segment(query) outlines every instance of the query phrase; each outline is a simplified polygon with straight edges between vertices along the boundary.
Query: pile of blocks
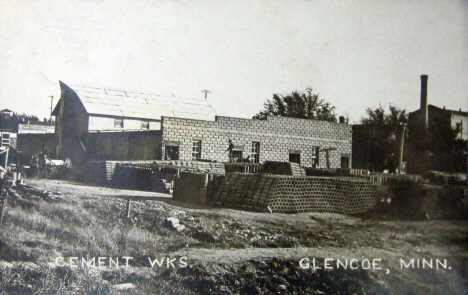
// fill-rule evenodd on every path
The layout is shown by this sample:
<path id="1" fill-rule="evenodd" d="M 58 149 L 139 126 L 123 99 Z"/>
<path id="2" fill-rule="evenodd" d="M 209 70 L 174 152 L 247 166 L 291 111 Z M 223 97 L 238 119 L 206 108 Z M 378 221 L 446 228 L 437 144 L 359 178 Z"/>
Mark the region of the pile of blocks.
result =
<path id="1" fill-rule="evenodd" d="M 217 162 L 193 161 L 184 161 L 174 160 L 172 161 L 153 161 L 153 164 L 159 167 L 168 167 L 179 168 L 183 170 L 214 173 L 215 174 L 225 174 L 225 168 L 223 163 Z"/>
<path id="2" fill-rule="evenodd" d="M 422 210 L 428 219 L 461 219 L 466 218 L 466 214 L 463 202 L 464 196 L 464 187 L 459 187 L 455 186 L 449 187 L 445 187 L 429 185 L 423 185 L 421 189 L 423 197 L 422 206 Z"/>
<path id="3" fill-rule="evenodd" d="M 436 188 L 426 188 L 424 189 L 425 193 L 425 195 L 422 201 L 422 211 L 424 214 L 425 212 L 428 219 L 443 219 L 444 215 L 443 207 L 441 206 L 440 205 L 440 197 L 438 197 L 442 194 L 442 190 L 441 186 L 440 188 L 434 187 Z"/>
<path id="4" fill-rule="evenodd" d="M 263 168 L 262 172 L 265 173 L 280 175 L 285 175 L 304 176 L 306 175 L 304 169 L 300 167 L 300 165 L 296 163 L 287 162 L 267 161 L 263 164 Z"/>
<path id="5" fill-rule="evenodd" d="M 270 200 L 273 196 L 280 176 L 275 175 L 261 174 L 228 173 L 225 179 L 214 194 L 213 204 L 228 207 L 232 207 L 246 210 L 261 211 L 261 212 L 266 211 Z"/>
<path id="6" fill-rule="evenodd" d="M 244 173 L 254 173 L 262 170 L 263 169 L 263 165 L 262 164 L 254 163 L 224 163 L 225 171 L 227 173 L 237 172 Z"/>
<path id="7" fill-rule="evenodd" d="M 169 167 L 177 169 L 184 171 L 200 171 L 213 173 L 218 174 L 225 174 L 224 164 L 217 162 L 188 161 L 170 161 L 164 160 L 166 161 L 156 160 L 158 161 L 150 160 L 144 160 L 140 161 L 105 161 L 105 165 L 107 181 L 112 181 L 116 165 L 124 165 L 136 167 L 140 167 L 143 169 L 147 169 L 153 167 Z"/>
<path id="8" fill-rule="evenodd" d="M 357 179 L 350 178 L 326 177 L 282 177 L 276 188 L 276 193 L 270 201 L 269 208 L 274 212 L 300 213 L 303 212 L 322 212 L 348 214 L 353 214 L 362 213 L 374 208 L 376 202 L 375 191 L 375 187 L 364 181 Z"/>
<path id="9" fill-rule="evenodd" d="M 81 176 L 80 174 L 80 180 L 89 183 L 104 185 L 108 182 L 107 176 L 106 171 L 107 171 L 106 167 L 106 163 L 103 161 L 87 161 L 86 164 L 84 172 Z M 109 180 L 111 179 L 110 177 Z"/>
<path id="10" fill-rule="evenodd" d="M 158 191 L 155 185 L 155 180 L 151 168 L 142 166 L 135 165 L 121 164 L 117 164 L 115 167 L 112 179 L 112 184 L 117 187 L 121 188 L 130 189 L 142 190 L 147 191 Z"/>
<path id="11" fill-rule="evenodd" d="M 216 191 L 224 179 L 224 175 L 204 173 L 186 172 L 180 172 L 179 178 L 174 179 L 174 184 L 173 199 L 177 201 L 187 202 L 189 203 L 206 204 L 210 203 L 212 200 L 214 192 Z"/>
<path id="12" fill-rule="evenodd" d="M 323 212 L 349 214 L 363 213 L 375 207 L 376 202 L 375 187 L 363 180 L 350 178 L 314 177 L 292 176 L 285 176 L 266 174 L 253 174 L 229 173 L 214 195 L 213 204 L 228 207 L 265 212 L 295 213 L 306 212 Z"/>

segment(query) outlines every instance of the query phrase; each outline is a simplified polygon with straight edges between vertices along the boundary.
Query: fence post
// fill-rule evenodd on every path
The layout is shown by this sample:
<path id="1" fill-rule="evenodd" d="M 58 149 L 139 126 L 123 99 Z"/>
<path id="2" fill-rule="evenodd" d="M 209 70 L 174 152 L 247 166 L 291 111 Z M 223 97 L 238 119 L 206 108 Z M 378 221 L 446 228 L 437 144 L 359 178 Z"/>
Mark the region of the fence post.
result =
<path id="1" fill-rule="evenodd" d="M 6 204 L 7 198 L 7 192 L 4 188 L 0 188 L 1 192 L 0 193 L 1 200 L 0 217 L 0 226 L 4 225 L 3 224 L 3 218 Z"/>
<path id="2" fill-rule="evenodd" d="M 209 173 L 205 173 L 204 183 L 204 187 L 207 188 L 209 181 Z"/>
<path id="3" fill-rule="evenodd" d="M 126 208 L 126 218 L 129 218 L 130 216 L 131 204 L 131 200 L 132 199 L 128 198 Z"/>

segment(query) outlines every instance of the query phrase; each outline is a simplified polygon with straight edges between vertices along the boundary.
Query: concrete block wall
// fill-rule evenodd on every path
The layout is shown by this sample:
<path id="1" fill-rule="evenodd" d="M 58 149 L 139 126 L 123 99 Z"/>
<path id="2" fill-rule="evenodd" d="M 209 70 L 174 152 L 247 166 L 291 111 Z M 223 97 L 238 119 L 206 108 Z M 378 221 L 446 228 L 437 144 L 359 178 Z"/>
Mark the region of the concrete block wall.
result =
<path id="1" fill-rule="evenodd" d="M 192 140 L 202 140 L 201 158 L 227 162 L 228 158 L 227 147 L 230 138 L 235 146 L 243 146 L 243 158 L 251 154 L 252 142 L 260 142 L 260 162 L 269 161 L 289 162 L 289 150 L 300 150 L 301 166 L 312 166 L 313 147 L 319 147 L 319 167 L 326 168 L 326 156 L 325 149 L 334 149 L 329 151 L 330 168 L 339 168 L 341 164 L 341 155 L 347 155 L 351 159 L 352 130 L 350 125 L 330 122 L 280 117 L 268 117 L 268 120 L 256 120 L 217 116 L 215 121 L 207 121 L 168 117 L 164 117 L 162 125 L 163 139 L 162 153 L 164 156 L 165 141 L 179 142 L 179 154 L 181 160 L 192 160 Z"/>

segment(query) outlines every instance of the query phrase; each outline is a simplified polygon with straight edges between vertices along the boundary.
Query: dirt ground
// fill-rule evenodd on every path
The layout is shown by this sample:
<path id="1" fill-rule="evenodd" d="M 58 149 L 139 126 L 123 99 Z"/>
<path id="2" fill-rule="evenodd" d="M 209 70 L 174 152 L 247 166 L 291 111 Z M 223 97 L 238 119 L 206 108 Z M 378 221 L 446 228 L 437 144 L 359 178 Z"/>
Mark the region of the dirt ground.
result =
<path id="1" fill-rule="evenodd" d="M 47 180 L 27 180 L 27 187 L 14 189 L 21 196 L 7 206 L 0 238 L 1 260 L 11 265 L 2 269 L 2 286 L 12 292 L 69 294 L 75 292 L 102 294 L 300 294 L 465 294 L 468 289 L 468 221 L 435 220 L 427 221 L 379 220 L 324 213 L 284 214 L 251 212 L 177 203 L 165 194 L 91 186 L 69 181 Z M 91 269 L 73 268 L 73 263 L 67 263 L 69 257 L 101 257 L 132 257 L 128 267 L 95 267 Z M 42 277 L 45 268 L 52 269 L 50 289 L 33 280 L 23 263 L 33 263 L 40 268 Z M 166 220 L 175 217 L 184 228 L 178 231 Z M 15 284 L 5 278 L 15 272 L 23 278 Z M 102 287 L 87 287 L 89 277 L 93 277 Z M 125 214 L 128 198 L 132 199 L 128 219 Z M 63 257 L 63 264 L 57 265 L 56 257 Z M 24 233 L 14 237 L 18 230 Z M 78 272 L 86 272 L 79 278 Z M 38 243 L 44 239 L 52 241 Z"/>

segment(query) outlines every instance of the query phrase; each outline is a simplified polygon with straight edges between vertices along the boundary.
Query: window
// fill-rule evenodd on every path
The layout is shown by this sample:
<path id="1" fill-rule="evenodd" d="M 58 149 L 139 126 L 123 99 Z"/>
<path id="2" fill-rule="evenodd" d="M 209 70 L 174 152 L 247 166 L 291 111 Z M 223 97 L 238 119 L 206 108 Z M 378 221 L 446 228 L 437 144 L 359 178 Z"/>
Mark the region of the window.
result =
<path id="1" fill-rule="evenodd" d="M 300 153 L 290 153 L 289 156 L 289 162 L 294 163 L 300 164 Z"/>
<path id="2" fill-rule="evenodd" d="M 313 168 L 317 168 L 319 164 L 319 147 L 312 147 L 312 166 Z"/>
<path id="3" fill-rule="evenodd" d="M 2 139 L 1 144 L 2 146 L 6 146 L 10 145 L 10 134 L 8 133 L 3 133 L 2 135 Z"/>
<path id="4" fill-rule="evenodd" d="M 197 160 L 201 158 L 201 140 L 193 140 L 192 143 L 192 160 Z"/>
<path id="5" fill-rule="evenodd" d="M 166 145 L 165 150 L 165 160 L 179 160 L 179 146 L 172 146 Z"/>
<path id="6" fill-rule="evenodd" d="M 115 118 L 114 121 L 114 127 L 119 128 L 123 128 L 123 119 L 121 118 Z"/>
<path id="7" fill-rule="evenodd" d="M 251 151 L 250 160 L 252 163 L 259 163 L 259 158 L 260 142 L 252 142 L 252 147 Z"/>
<path id="8" fill-rule="evenodd" d="M 346 169 L 351 168 L 350 165 L 350 154 L 341 154 L 341 166 L 339 166 L 343 169 Z"/>
<path id="9" fill-rule="evenodd" d="M 148 130 L 150 129 L 150 125 L 149 121 L 142 121 L 141 124 L 141 129 L 148 129 Z"/>

